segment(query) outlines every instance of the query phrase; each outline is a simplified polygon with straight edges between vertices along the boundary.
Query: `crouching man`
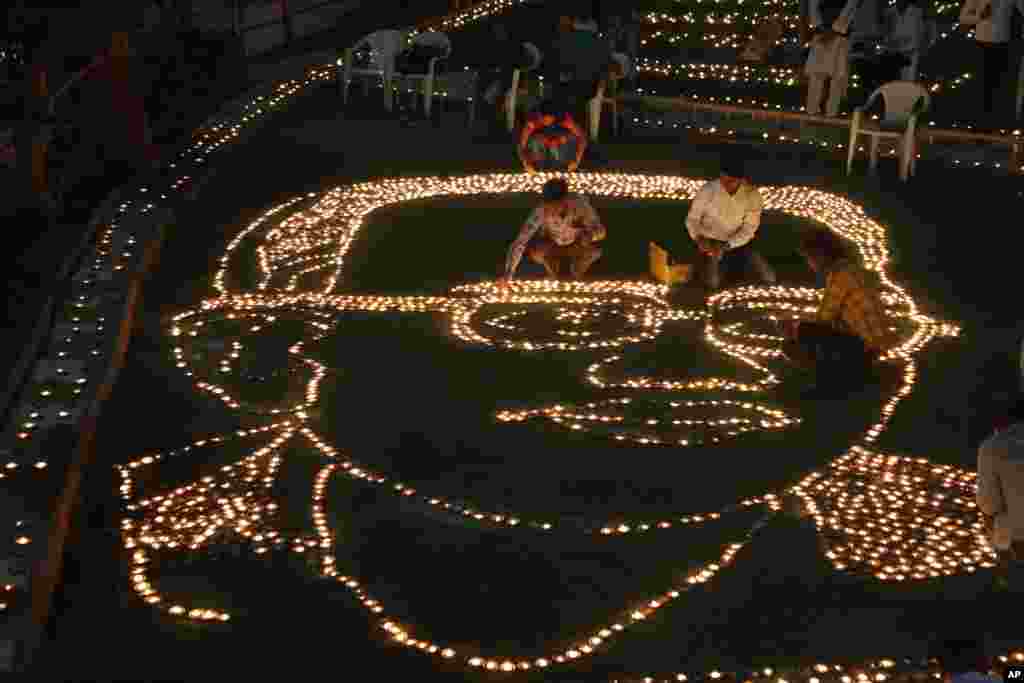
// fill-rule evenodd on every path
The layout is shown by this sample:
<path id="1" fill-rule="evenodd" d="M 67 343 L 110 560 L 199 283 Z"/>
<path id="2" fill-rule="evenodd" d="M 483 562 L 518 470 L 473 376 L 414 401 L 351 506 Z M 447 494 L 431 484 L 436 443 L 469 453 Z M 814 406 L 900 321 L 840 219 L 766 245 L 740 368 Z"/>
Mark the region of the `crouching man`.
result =
<path id="1" fill-rule="evenodd" d="M 704 270 L 708 289 L 717 290 L 722 284 L 721 270 L 723 261 L 751 268 L 762 282 L 774 284 L 776 280 L 774 270 L 754 248 L 752 244 L 760 226 L 763 203 L 760 193 L 747 178 L 742 158 L 731 156 L 723 160 L 719 178 L 708 182 L 695 196 L 686 220 L 687 230 L 704 257 Z"/>
<path id="2" fill-rule="evenodd" d="M 572 279 L 581 280 L 593 264 L 600 258 L 602 251 L 595 243 L 605 238 L 607 232 L 595 210 L 585 197 L 569 192 L 567 180 L 556 177 L 544 184 L 542 203 L 531 213 L 508 252 L 504 274 L 498 283 L 505 285 L 513 278 L 524 253 L 533 261 L 543 266 L 549 279 L 558 279 L 567 271 Z"/>
<path id="3" fill-rule="evenodd" d="M 786 357 L 797 364 L 815 370 L 817 384 L 808 393 L 821 397 L 840 395 L 863 386 L 871 374 L 874 361 L 897 344 L 882 302 L 879 288 L 865 268 L 857 262 L 841 239 L 829 231 L 820 229 L 807 234 L 801 242 L 800 251 L 813 271 L 824 274 L 826 283 L 815 321 L 789 321 L 783 325 L 787 341 L 782 348 Z"/>

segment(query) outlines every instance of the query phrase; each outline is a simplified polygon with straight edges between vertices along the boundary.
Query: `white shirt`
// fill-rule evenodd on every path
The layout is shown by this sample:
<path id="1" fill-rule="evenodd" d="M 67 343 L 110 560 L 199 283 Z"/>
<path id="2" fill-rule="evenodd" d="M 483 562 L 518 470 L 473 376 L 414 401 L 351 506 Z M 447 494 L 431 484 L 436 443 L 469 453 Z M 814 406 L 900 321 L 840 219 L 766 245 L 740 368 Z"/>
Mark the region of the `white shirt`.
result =
<path id="1" fill-rule="evenodd" d="M 978 449 L 978 472 L 976 502 L 981 511 L 994 518 L 992 545 L 1002 550 L 1008 549 L 1013 541 L 1024 541 L 1024 423 L 1017 423 L 991 436 Z"/>
<path id="2" fill-rule="evenodd" d="M 1011 38 L 1011 19 L 1014 5 L 1024 13 L 1024 0 L 966 0 L 962 8 L 959 20 L 962 25 L 975 25 L 975 38 L 978 42 L 989 43 L 1007 43 Z M 991 6 L 991 14 L 989 18 L 982 20 L 981 16 L 984 12 L 985 8 Z"/>
<path id="3" fill-rule="evenodd" d="M 733 196 L 723 188 L 720 180 L 711 180 L 695 196 L 686 220 L 686 226 L 691 237 L 695 240 L 702 237 L 728 242 L 731 249 L 743 246 L 753 238 L 759 226 L 763 206 L 763 202 L 758 189 L 744 182 Z"/>

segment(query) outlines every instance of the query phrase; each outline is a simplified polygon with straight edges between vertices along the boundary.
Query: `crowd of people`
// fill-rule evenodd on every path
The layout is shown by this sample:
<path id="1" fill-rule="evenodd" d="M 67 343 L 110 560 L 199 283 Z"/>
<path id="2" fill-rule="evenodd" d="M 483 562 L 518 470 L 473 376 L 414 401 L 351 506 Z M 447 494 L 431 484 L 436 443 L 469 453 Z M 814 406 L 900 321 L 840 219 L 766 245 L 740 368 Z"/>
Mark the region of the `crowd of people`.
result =
<path id="1" fill-rule="evenodd" d="M 800 38 L 805 50 L 806 111 L 813 115 L 838 116 L 844 103 L 850 102 L 849 83 L 855 73 L 860 79 L 865 100 L 881 85 L 896 80 L 917 81 L 920 60 L 940 38 L 929 0 L 897 0 L 892 4 L 879 0 L 800 0 Z M 495 27 L 494 40 L 476 66 L 482 72 L 481 95 L 497 106 L 497 117 L 490 117 L 497 128 L 506 118 L 504 98 L 496 95 L 510 89 L 514 69 L 537 71 L 543 78 L 546 99 L 559 103 L 577 124 L 584 125 L 587 119 L 586 103 L 597 93 L 600 84 L 636 85 L 641 16 L 638 12 L 606 18 L 599 26 L 591 11 L 567 11 L 559 20 L 558 36 L 550 43 L 527 53 L 522 44 L 513 42 L 504 26 Z M 964 32 L 972 31 L 977 55 L 965 55 L 965 62 L 977 64 L 981 106 L 974 119 L 976 129 L 993 132 L 1015 125 L 1017 116 L 1015 103 L 1016 65 L 1011 63 L 1011 41 L 1024 37 L 1024 0 L 964 0 L 957 27 Z M 739 53 L 740 59 L 765 60 L 785 29 L 783 21 L 764 21 L 748 47 Z"/>
<path id="2" fill-rule="evenodd" d="M 597 166 L 608 160 L 587 136 L 590 116 L 588 105 L 598 93 L 636 86 L 641 17 L 638 12 L 606 19 L 601 27 L 589 11 L 567 11 L 559 18 L 556 38 L 543 46 L 513 41 L 504 25 L 495 25 L 487 54 L 478 58 L 480 97 L 495 106 L 495 115 L 486 117 L 497 135 L 502 131 L 508 116 L 505 94 L 511 87 L 514 70 L 537 73 L 543 86 L 542 103 L 527 111 L 520 141 L 520 159 L 528 170 L 563 170 L 571 164 L 574 171 L 584 157 L 575 153 L 589 144 L 586 163 Z M 899 0 L 890 5 L 880 0 L 801 0 L 800 36 L 807 56 L 803 71 L 806 82 L 805 110 L 812 115 L 838 116 L 843 104 L 865 104 L 851 101 L 848 85 L 854 73 L 859 77 L 865 102 L 881 85 L 894 81 L 917 81 L 920 60 L 938 40 L 938 27 L 926 0 Z M 981 106 L 974 118 L 975 130 L 993 133 L 1016 124 L 1016 69 L 1011 59 L 1010 41 L 1020 37 L 1024 26 L 1024 0 L 964 0 L 958 26 L 963 31 L 972 30 L 977 52 Z M 765 59 L 785 29 L 781 22 L 766 21 L 750 45 L 739 53 L 740 59 Z M 769 43 L 755 50 L 757 40 Z"/>

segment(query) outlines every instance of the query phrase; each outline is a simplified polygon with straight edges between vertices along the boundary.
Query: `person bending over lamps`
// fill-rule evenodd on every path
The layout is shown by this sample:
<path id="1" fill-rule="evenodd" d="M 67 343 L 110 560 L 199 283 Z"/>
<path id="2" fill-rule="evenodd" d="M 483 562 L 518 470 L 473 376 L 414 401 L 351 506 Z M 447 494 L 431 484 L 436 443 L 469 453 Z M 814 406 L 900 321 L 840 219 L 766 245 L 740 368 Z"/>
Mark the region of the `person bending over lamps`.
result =
<path id="1" fill-rule="evenodd" d="M 595 210 L 585 197 L 569 192 L 568 182 L 562 178 L 556 178 L 546 182 L 543 187 L 541 204 L 532 211 L 509 250 L 503 275 L 499 280 L 499 285 L 506 286 L 513 278 L 524 252 L 536 263 L 543 266 L 549 279 L 558 279 L 566 262 L 569 267 L 569 273 L 573 279 L 581 280 L 588 270 L 601 256 L 602 250 L 593 243 L 604 240 L 607 232 Z"/>
<path id="2" fill-rule="evenodd" d="M 815 371 L 816 384 L 807 391 L 808 397 L 826 398 L 834 394 L 841 395 L 863 384 L 870 375 L 874 361 L 883 353 L 896 345 L 896 336 L 892 330 L 878 288 L 865 268 L 854 259 L 841 239 L 827 230 L 817 229 L 805 235 L 801 242 L 800 251 L 813 271 L 824 274 L 826 283 L 815 321 L 788 320 L 781 323 L 786 340 L 783 347 L 784 356 L 798 365 Z"/>

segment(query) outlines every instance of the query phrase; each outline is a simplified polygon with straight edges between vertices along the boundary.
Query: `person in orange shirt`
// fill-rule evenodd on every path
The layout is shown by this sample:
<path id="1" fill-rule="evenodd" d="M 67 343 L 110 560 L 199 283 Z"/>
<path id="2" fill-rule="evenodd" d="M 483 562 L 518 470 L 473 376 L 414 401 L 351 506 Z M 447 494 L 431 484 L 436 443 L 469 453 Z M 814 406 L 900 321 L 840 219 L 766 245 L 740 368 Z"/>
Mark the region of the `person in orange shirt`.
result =
<path id="1" fill-rule="evenodd" d="M 586 133 L 574 120 L 564 107 L 549 101 L 542 104 L 539 110 L 528 118 L 521 131 L 517 148 L 518 155 L 525 169 L 531 172 L 548 171 L 575 171 L 583 158 L 588 142 Z"/>
<path id="2" fill-rule="evenodd" d="M 827 230 L 814 230 L 802 239 L 800 250 L 812 270 L 825 276 L 826 283 L 815 321 L 788 321 L 782 325 L 787 340 L 783 347 L 784 356 L 799 365 L 814 369 L 818 384 L 808 393 L 823 397 L 826 393 L 836 390 L 843 392 L 865 382 L 870 376 L 873 362 L 897 343 L 878 288 L 870 274 L 854 259 L 841 239 Z"/>

